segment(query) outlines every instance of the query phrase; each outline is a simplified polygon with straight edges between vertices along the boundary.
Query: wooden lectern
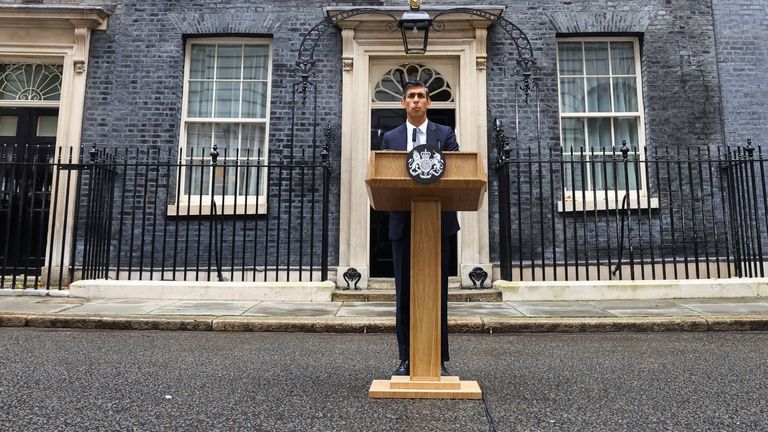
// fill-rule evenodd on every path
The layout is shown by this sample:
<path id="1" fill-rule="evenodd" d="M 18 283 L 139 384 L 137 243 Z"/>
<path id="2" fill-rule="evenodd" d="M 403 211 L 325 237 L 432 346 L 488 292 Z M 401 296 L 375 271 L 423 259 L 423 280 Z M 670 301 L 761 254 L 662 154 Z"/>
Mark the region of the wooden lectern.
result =
<path id="1" fill-rule="evenodd" d="M 381 211 L 411 211 L 411 273 L 410 376 L 394 376 L 389 380 L 374 380 L 369 390 L 369 398 L 414 398 L 479 399 L 483 397 L 476 381 L 462 381 L 456 376 L 440 377 L 440 327 L 441 211 L 477 211 L 481 204 L 488 183 L 483 162 L 477 153 L 465 152 L 444 152 L 446 167 L 442 178 L 431 184 L 420 184 L 411 179 L 406 169 L 407 152 L 397 151 L 373 151 L 370 157 L 366 179 L 368 194 L 374 209 Z"/>

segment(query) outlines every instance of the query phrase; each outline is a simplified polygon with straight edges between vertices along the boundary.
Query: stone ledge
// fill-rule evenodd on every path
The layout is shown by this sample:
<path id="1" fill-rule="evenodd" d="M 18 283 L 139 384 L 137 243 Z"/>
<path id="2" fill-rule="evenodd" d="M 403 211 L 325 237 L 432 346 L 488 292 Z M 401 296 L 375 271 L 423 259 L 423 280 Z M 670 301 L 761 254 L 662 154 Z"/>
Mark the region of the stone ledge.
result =
<path id="1" fill-rule="evenodd" d="M 25 327 L 26 325 L 27 314 L 10 314 L 0 313 L 0 327 Z"/>
<path id="2" fill-rule="evenodd" d="M 708 324 L 708 331 L 768 331 L 768 316 L 762 315 L 752 315 L 750 316 L 710 316 L 704 317 Z"/>
<path id="3" fill-rule="evenodd" d="M 210 331 L 212 327 L 212 317 L 195 317 L 185 316 L 181 317 L 171 316 L 156 316 L 150 317 L 142 315 L 121 315 L 99 316 L 85 315 L 81 316 L 73 315 L 60 315 L 43 314 L 39 315 L 31 315 L 26 318 L 26 326 L 38 328 L 63 328 L 86 329 L 133 330 L 197 331 Z"/>
<path id="4" fill-rule="evenodd" d="M 212 331 L 243 332 L 300 332 L 323 333 L 385 333 L 395 331 L 395 318 L 388 319 L 366 318 L 319 318 L 308 317 L 286 318 L 256 318 L 234 317 L 221 317 L 213 320 Z"/>
<path id="5" fill-rule="evenodd" d="M 0 313 L 0 327 L 67 328 L 80 329 L 190 331 L 253 332 L 363 333 L 392 333 L 395 329 L 395 318 L 319 318 L 308 317 L 286 318 L 274 318 L 226 316 L 219 317 L 120 315 L 96 316 L 68 314 L 64 315 L 45 314 L 33 315 Z M 695 332 L 718 331 L 768 331 L 768 315 L 750 315 L 752 316 L 668 317 L 599 318 L 491 318 L 473 317 L 449 319 L 449 332 L 455 334 L 464 333 L 557 333 L 608 332 Z"/>
<path id="6" fill-rule="evenodd" d="M 494 287 L 502 292 L 503 301 L 553 301 L 626 300 L 655 299 L 763 297 L 768 296 L 768 278 L 734 278 L 730 279 L 659 280 L 623 281 L 577 281 L 511 282 L 501 280 L 494 282 Z"/>
<path id="7" fill-rule="evenodd" d="M 205 300 L 262 301 L 313 302 L 330 302 L 335 285 L 333 281 L 317 282 L 206 282 L 156 281 L 91 280 L 82 280 L 70 284 L 70 296 L 92 299 Z"/>
<path id="8" fill-rule="evenodd" d="M 622 318 L 517 318 L 505 319 L 483 318 L 484 332 L 489 333 L 568 333 L 591 332 L 665 332 L 669 331 L 700 332 L 709 330 L 707 321 L 701 317 L 678 317 L 660 318 L 656 317 Z"/>

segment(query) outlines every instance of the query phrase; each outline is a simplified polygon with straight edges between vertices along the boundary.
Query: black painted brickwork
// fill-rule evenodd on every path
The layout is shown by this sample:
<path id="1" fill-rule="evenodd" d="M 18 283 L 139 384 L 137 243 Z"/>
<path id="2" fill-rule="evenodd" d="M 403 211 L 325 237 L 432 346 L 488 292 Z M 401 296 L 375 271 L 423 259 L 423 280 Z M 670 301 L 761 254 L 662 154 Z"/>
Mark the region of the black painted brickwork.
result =
<path id="1" fill-rule="evenodd" d="M 642 64 L 647 146 L 659 146 L 716 148 L 723 145 L 713 17 L 709 1 L 683 0 L 604 0 L 562 1 L 546 0 L 534 2 L 507 2 L 504 15 L 528 34 L 542 69 L 539 94 L 527 106 L 513 90 L 512 71 L 515 55 L 505 34 L 492 27 L 489 38 L 488 92 L 489 116 L 503 119 L 509 136 L 519 136 L 513 143 L 514 149 L 548 152 L 559 148 L 555 45 L 558 34 L 593 35 L 597 34 L 638 35 L 642 42 Z M 206 34 L 264 34 L 273 37 L 273 78 L 270 146 L 273 157 L 286 154 L 290 121 L 292 70 L 301 36 L 324 17 L 322 6 L 330 3 L 317 1 L 240 1 L 116 1 L 106 5 L 112 12 L 108 31 L 93 33 L 83 141 L 103 147 L 132 147 L 175 148 L 178 143 L 182 88 L 184 35 Z M 340 116 L 340 39 L 335 28 L 323 38 L 315 53 L 318 75 L 318 118 L 322 126 L 329 121 L 337 127 Z M 339 142 L 336 134 L 332 151 L 334 170 L 331 210 L 331 264 L 336 264 L 338 253 L 338 182 Z M 495 212 L 497 185 L 491 174 L 490 197 L 491 239 L 498 239 L 498 219 Z M 403 5 L 403 1 L 367 2 L 333 2 L 332 5 Z M 310 130 L 303 127 L 297 139 L 298 146 L 310 147 L 312 140 Z M 521 131 L 514 132 L 515 97 L 519 103 Z M 729 103 L 726 112 L 736 112 L 744 105 Z M 492 259 L 498 261 L 497 244 L 491 241 Z M 441 5 L 470 3 L 445 0 Z M 741 89 L 732 81 L 728 89 Z M 483 4 L 506 4 L 495 0 Z M 489 155 L 496 155 L 490 142 Z M 729 135 L 734 127 L 725 126 Z M 723 63 L 730 60 L 721 54 Z"/>
<path id="2" fill-rule="evenodd" d="M 768 5 L 765 1 L 723 0 L 713 0 L 718 58 L 722 87 L 724 131 L 726 145 L 744 145 L 749 137 L 756 144 L 764 145 L 768 140 L 768 113 L 766 109 L 766 97 L 768 97 L 768 39 Z"/>

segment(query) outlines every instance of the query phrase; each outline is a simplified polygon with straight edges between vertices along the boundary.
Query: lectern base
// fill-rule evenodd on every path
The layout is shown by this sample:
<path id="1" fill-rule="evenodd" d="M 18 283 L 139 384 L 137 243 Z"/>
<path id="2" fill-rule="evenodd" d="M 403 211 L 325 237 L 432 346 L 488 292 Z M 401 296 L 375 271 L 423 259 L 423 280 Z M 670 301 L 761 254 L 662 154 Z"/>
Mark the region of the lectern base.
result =
<path id="1" fill-rule="evenodd" d="M 482 399 L 482 393 L 477 381 L 461 381 L 458 376 L 441 377 L 440 381 L 411 381 L 409 376 L 394 376 L 389 380 L 374 380 L 370 386 L 369 393 L 369 398 L 395 398 L 418 399 L 424 398 L 431 399 Z"/>

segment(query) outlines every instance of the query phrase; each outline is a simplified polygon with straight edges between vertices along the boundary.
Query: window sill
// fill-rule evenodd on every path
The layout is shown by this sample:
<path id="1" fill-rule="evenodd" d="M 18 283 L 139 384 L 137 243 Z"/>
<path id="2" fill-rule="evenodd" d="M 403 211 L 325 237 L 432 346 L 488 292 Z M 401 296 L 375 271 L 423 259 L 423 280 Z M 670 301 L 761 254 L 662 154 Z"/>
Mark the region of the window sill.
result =
<path id="1" fill-rule="evenodd" d="M 591 200 L 593 199 L 581 200 L 580 198 L 574 199 L 567 197 L 565 201 L 557 201 L 557 211 L 561 213 L 565 213 L 589 211 L 601 211 L 622 209 L 623 197 L 620 196 L 618 200 L 614 198 Z M 659 208 L 659 202 L 658 198 L 648 198 L 641 194 L 638 201 L 638 196 L 631 196 L 628 200 L 626 208 L 635 210 L 637 209 L 646 210 Z"/>
<path id="2" fill-rule="evenodd" d="M 236 205 L 233 203 L 217 204 L 217 211 L 219 215 L 232 216 L 250 216 L 267 214 L 267 206 L 265 201 L 262 197 L 258 203 L 248 203 L 247 205 L 240 203 Z M 172 204 L 167 206 L 166 213 L 168 217 L 208 216 L 212 214 L 212 208 L 210 204 L 181 203 L 180 205 Z"/>

